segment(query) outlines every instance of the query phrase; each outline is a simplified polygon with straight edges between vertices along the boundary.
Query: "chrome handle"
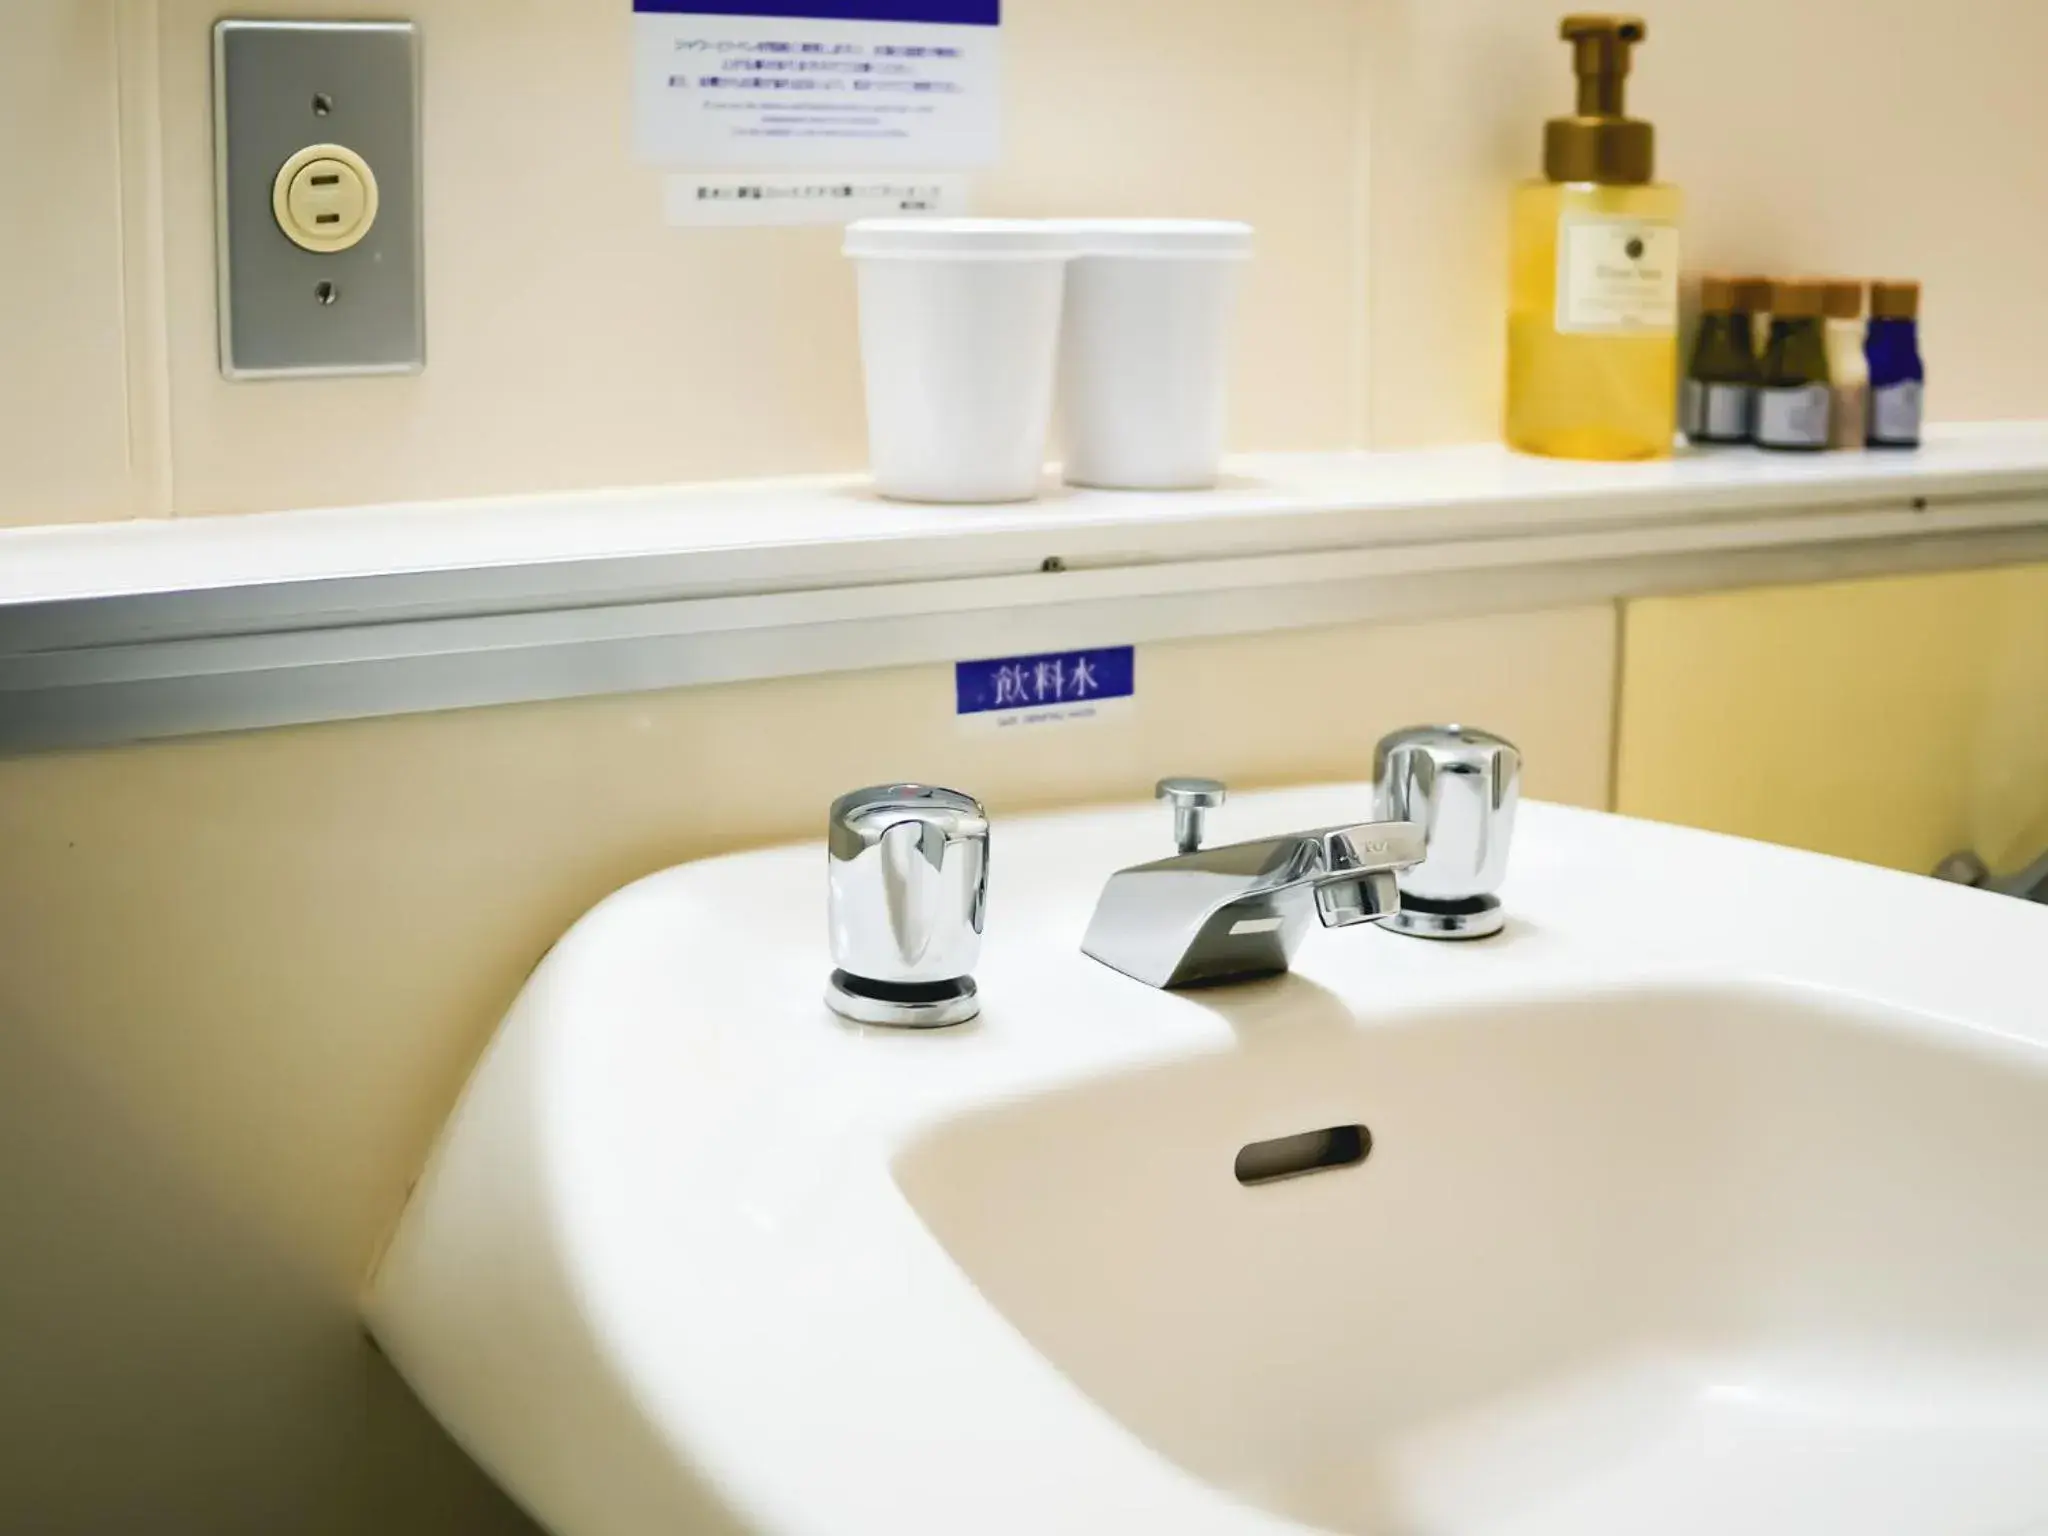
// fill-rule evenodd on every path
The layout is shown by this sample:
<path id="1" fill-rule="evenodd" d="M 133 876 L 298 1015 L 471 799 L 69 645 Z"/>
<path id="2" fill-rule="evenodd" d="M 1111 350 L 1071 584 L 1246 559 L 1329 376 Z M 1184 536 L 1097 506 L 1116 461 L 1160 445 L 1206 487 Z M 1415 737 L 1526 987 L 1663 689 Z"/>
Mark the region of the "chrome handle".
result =
<path id="1" fill-rule="evenodd" d="M 1401 909 L 1397 872 L 1414 866 L 1425 856 L 1424 828 L 1412 822 L 1391 820 L 1328 830 L 1320 835 L 1324 873 L 1316 882 L 1316 909 L 1323 927 L 1338 928 L 1387 920 Z"/>
<path id="2" fill-rule="evenodd" d="M 1319 919 L 1326 928 L 1339 928 L 1385 920 L 1400 909 L 1401 902 L 1396 873 L 1374 872 L 1326 882 L 1318 886 L 1315 893 Z"/>
<path id="3" fill-rule="evenodd" d="M 1389 925 L 1400 931 L 1440 937 L 1478 937 L 1502 927 L 1496 893 L 1505 876 L 1520 785 L 1522 755 L 1509 741 L 1488 732 L 1456 725 L 1412 727 L 1386 736 L 1376 749 L 1374 778 L 1377 815 L 1420 823 L 1428 837 L 1426 858 L 1399 876 L 1405 913 Z"/>
<path id="4" fill-rule="evenodd" d="M 835 975 L 827 998 L 836 1010 L 867 1023 L 955 1023 L 974 1015 L 972 977 L 985 924 L 989 829 L 985 810 L 972 797 L 953 790 L 914 784 L 874 786 L 842 796 L 832 805 L 828 828 L 828 920 Z"/>
<path id="5" fill-rule="evenodd" d="M 900 966 L 914 968 L 922 964 L 938 935 L 942 919 L 942 884 L 947 833 L 932 822 L 909 818 L 889 826 L 879 840 L 879 871 L 882 902 L 893 947 L 892 959 Z"/>

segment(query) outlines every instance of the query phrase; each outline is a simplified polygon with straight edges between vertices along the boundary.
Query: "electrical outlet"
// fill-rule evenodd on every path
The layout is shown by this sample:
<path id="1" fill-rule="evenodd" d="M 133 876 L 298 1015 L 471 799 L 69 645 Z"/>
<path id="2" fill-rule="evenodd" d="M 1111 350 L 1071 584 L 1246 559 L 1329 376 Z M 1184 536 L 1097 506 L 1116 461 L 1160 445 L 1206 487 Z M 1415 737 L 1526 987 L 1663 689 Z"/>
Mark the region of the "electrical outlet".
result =
<path id="1" fill-rule="evenodd" d="M 379 213 L 380 191 L 373 169 L 362 157 L 343 145 L 321 144 L 300 150 L 279 170 L 273 186 L 273 211 L 283 234 L 303 250 L 329 254 L 351 249 L 369 235 Z"/>
<path id="2" fill-rule="evenodd" d="M 424 295 L 419 153 L 417 35 L 411 23 L 223 20 L 213 30 L 221 367 L 231 379 L 417 372 L 424 363 Z"/>

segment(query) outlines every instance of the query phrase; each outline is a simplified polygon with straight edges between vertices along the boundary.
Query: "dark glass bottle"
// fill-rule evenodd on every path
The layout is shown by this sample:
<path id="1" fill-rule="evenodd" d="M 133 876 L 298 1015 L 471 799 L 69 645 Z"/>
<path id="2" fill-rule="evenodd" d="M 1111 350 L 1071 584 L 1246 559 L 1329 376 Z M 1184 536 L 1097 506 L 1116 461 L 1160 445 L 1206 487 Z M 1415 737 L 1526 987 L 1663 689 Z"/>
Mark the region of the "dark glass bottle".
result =
<path id="1" fill-rule="evenodd" d="M 1691 442 L 1702 445 L 1743 443 L 1750 439 L 1759 367 L 1752 345 L 1751 318 L 1742 306 L 1738 280 L 1720 275 L 1706 275 L 1700 283 L 1700 316 L 1681 396 L 1682 430 Z"/>
<path id="2" fill-rule="evenodd" d="M 1917 447 L 1920 441 L 1925 373 L 1916 336 L 1920 291 L 1918 282 L 1878 281 L 1871 286 L 1871 318 L 1865 338 L 1865 354 L 1870 370 L 1870 398 L 1867 442 L 1874 447 Z"/>
<path id="3" fill-rule="evenodd" d="M 1817 280 L 1795 279 L 1772 283 L 1770 336 L 1761 365 L 1753 438 L 1759 447 L 1790 451 L 1819 451 L 1828 447 L 1831 412 L 1831 391 L 1823 321 L 1825 285 Z"/>

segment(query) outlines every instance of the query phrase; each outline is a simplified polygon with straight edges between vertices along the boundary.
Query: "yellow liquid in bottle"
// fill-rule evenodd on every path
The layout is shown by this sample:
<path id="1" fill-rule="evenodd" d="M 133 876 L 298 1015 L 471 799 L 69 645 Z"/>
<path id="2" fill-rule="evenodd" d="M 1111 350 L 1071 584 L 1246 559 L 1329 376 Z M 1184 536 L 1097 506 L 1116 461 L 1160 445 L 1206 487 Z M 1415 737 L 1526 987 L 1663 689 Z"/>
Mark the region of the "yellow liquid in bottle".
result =
<path id="1" fill-rule="evenodd" d="M 1579 459 L 1622 460 L 1661 457 L 1673 452 L 1679 363 L 1676 328 L 1638 334 L 1559 331 L 1559 224 L 1567 216 L 1678 222 L 1682 195 L 1673 186 L 1541 182 L 1519 187 L 1513 205 L 1507 393 L 1505 436 L 1510 446 L 1531 453 Z"/>

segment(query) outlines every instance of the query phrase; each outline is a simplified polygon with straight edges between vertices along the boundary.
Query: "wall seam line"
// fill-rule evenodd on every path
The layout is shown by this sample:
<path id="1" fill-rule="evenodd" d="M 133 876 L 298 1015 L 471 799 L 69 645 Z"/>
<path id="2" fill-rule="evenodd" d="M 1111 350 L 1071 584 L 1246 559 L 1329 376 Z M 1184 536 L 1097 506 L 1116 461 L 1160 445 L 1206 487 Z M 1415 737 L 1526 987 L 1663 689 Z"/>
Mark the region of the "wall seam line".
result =
<path id="1" fill-rule="evenodd" d="M 1347 360 L 1349 403 L 1347 428 L 1354 448 L 1374 448 L 1372 329 L 1373 260 L 1372 255 L 1372 107 L 1369 64 L 1370 7 L 1375 0 L 1354 0 L 1352 15 L 1352 167 L 1350 239 L 1352 253 L 1350 356 Z"/>
<path id="2" fill-rule="evenodd" d="M 1613 604 L 1614 644 L 1610 683 L 1610 699 L 1606 810 L 1619 813 L 1621 809 L 1621 776 L 1623 744 L 1629 598 L 1617 598 Z"/>
<path id="3" fill-rule="evenodd" d="M 125 402 L 128 448 L 129 516 L 166 519 L 175 512 L 169 322 L 166 291 L 159 14 L 157 0 L 115 0 L 116 94 L 118 161 L 118 215 L 121 247 Z"/>

